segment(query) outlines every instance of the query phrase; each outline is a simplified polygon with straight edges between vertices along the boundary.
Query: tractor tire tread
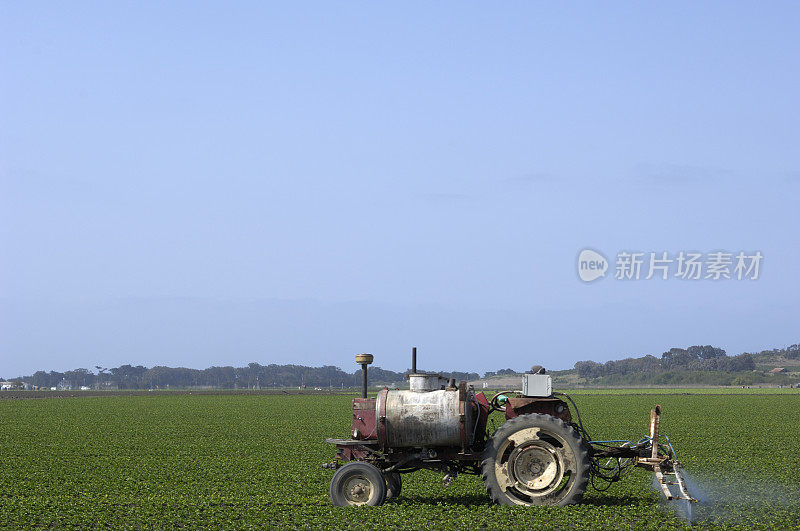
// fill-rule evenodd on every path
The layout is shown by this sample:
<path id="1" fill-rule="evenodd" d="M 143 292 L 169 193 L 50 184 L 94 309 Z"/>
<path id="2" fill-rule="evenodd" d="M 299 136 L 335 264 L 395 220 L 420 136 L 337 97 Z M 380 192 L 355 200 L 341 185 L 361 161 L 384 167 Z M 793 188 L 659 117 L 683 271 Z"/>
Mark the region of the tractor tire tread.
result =
<path id="1" fill-rule="evenodd" d="M 384 474 L 386 481 L 387 487 L 386 500 L 393 499 L 399 497 L 402 490 L 402 476 L 397 472 L 389 472 Z"/>
<path id="2" fill-rule="evenodd" d="M 489 470 L 493 470 L 496 459 L 494 442 L 496 438 L 502 440 L 527 425 L 534 423 L 552 423 L 562 434 L 574 439 L 575 446 L 578 450 L 575 456 L 578 463 L 577 481 L 571 488 L 572 493 L 567 496 L 556 504 L 560 506 L 578 503 L 582 500 L 590 479 L 590 467 L 587 446 L 576 430 L 561 419 L 549 415 L 533 413 L 518 416 L 506 421 L 496 430 L 488 440 L 481 457 L 481 476 L 488 494 L 492 501 L 501 505 L 518 505 L 505 496 L 499 488 L 492 484 L 497 482 L 490 477 Z"/>

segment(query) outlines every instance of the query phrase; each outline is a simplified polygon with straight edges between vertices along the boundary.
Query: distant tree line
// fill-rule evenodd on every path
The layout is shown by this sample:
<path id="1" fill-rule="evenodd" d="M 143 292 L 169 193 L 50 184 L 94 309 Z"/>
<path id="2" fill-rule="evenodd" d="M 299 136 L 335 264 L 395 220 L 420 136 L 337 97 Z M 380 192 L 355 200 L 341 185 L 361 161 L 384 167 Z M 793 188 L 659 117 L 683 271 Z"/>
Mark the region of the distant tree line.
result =
<path id="1" fill-rule="evenodd" d="M 781 349 L 764 350 L 758 353 L 752 354 L 758 358 L 769 359 L 782 358 L 794 360 L 795 359 L 800 359 L 800 343 Z"/>
<path id="2" fill-rule="evenodd" d="M 716 371 L 699 371 L 676 370 L 650 373 L 631 373 L 624 375 L 617 374 L 591 380 L 591 385 L 601 387 L 657 386 L 693 386 L 697 385 L 706 386 L 741 386 L 768 383 L 772 385 L 783 385 L 790 386 L 797 383 L 797 376 L 783 374 L 771 375 L 757 371 L 728 372 Z"/>
<path id="3" fill-rule="evenodd" d="M 203 387 L 234 388 L 301 387 L 352 387 L 361 385 L 360 368 L 350 374 L 334 366 L 310 367 L 305 366 L 249 363 L 246 367 L 216 366 L 204 369 L 158 366 L 151 367 L 126 365 L 113 368 L 95 367 L 96 372 L 83 368 L 63 372 L 55 371 L 38 371 L 31 375 L 10 379 L 15 382 L 23 382 L 42 388 L 79 388 L 83 386 L 94 388 L 138 389 Z M 401 384 L 410 371 L 400 372 L 385 370 L 378 367 L 369 367 L 369 385 Z M 474 380 L 480 377 L 479 373 L 454 372 L 441 373 L 446 377 L 461 380 Z"/>
<path id="4" fill-rule="evenodd" d="M 83 386 L 94 388 L 142 389 L 207 387 L 220 388 L 318 387 L 358 387 L 361 381 L 360 368 L 348 373 L 335 366 L 310 367 L 299 365 L 286 365 L 249 363 L 246 367 L 216 366 L 204 369 L 158 366 L 151 367 L 126 365 L 110 368 L 95 366 L 96 372 L 83 368 L 63 372 L 53 371 L 38 371 L 31 375 L 9 379 L 13 382 L 25 383 L 42 388 L 79 388 Z M 712 378 L 728 381 L 728 377 L 714 376 L 710 373 L 739 373 L 756 370 L 756 363 L 781 359 L 800 359 L 800 343 L 785 348 L 728 356 L 724 350 L 710 345 L 670 349 L 659 358 L 651 355 L 605 362 L 579 361 L 573 367 L 579 377 L 587 379 L 600 379 L 609 384 L 620 382 L 637 383 L 677 381 L 688 383 L 701 380 L 709 384 Z M 369 367 L 369 385 L 400 385 L 410 371 L 399 372 Z M 470 381 L 480 379 L 479 373 L 453 371 L 441 373 L 444 377 Z M 508 368 L 484 373 L 484 378 L 519 374 L 515 370 Z"/>
<path id="5" fill-rule="evenodd" d="M 501 369 L 497 371 L 489 371 L 484 374 L 484 378 L 489 378 L 493 376 L 513 376 L 519 372 L 509 368 Z"/>
<path id="6" fill-rule="evenodd" d="M 616 377 L 640 373 L 647 374 L 686 372 L 698 373 L 715 371 L 727 373 L 756 370 L 756 362 L 760 357 L 796 359 L 800 358 L 800 345 L 793 345 L 784 349 L 775 349 L 754 354 L 746 353 L 735 356 L 728 356 L 725 350 L 709 345 L 704 346 L 693 346 L 686 348 L 673 348 L 662 354 L 660 358 L 651 355 L 635 358 L 629 358 L 601 363 L 590 361 L 579 361 L 574 365 L 574 369 L 579 377 L 588 379 Z"/>

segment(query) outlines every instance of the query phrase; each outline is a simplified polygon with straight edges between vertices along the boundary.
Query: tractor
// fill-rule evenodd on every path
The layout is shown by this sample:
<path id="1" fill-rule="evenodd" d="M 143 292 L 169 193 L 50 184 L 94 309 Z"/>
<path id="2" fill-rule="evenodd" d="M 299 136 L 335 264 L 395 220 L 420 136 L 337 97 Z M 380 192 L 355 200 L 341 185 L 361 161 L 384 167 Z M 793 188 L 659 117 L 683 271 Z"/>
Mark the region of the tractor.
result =
<path id="1" fill-rule="evenodd" d="M 689 495 L 680 463 L 668 438 L 659 434 L 661 409 L 658 405 L 651 411 L 649 435 L 635 442 L 622 440 L 593 440 L 584 428 L 577 406 L 570 396 L 552 390 L 552 378 L 543 367 L 536 366 L 522 377 L 521 390 L 496 392 L 489 398 L 482 392 L 477 392 L 465 382 L 435 374 L 417 371 L 417 352 L 413 347 L 408 390 L 382 388 L 375 398 L 368 398 L 367 369 L 374 359 L 371 354 L 358 354 L 355 361 L 362 366 L 362 397 L 353 399 L 351 431 L 347 439 L 326 439 L 336 447 L 335 459 L 321 466 L 336 470 L 330 484 L 330 496 L 334 506 L 377 506 L 401 494 L 402 475 L 423 469 L 442 471 L 444 486 L 449 485 L 458 474 L 480 474 L 490 499 L 501 505 L 568 505 L 580 502 L 588 486 L 603 490 L 620 479 L 634 466 L 654 472 L 661 492 L 669 500 L 681 503 L 690 520 L 692 504 L 697 501 Z M 505 421 L 494 431 L 488 429 L 490 415 L 502 412 Z"/>

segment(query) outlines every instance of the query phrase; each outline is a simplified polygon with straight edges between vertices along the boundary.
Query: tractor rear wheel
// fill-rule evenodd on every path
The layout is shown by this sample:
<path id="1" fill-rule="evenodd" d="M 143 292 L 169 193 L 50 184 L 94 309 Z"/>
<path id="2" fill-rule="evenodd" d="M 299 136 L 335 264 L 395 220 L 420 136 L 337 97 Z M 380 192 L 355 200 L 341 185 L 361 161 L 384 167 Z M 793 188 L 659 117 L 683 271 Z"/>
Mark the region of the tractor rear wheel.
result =
<path id="1" fill-rule="evenodd" d="M 496 502 L 503 505 L 566 505 L 579 502 L 586 490 L 590 472 L 587 450 L 581 438 L 573 428 L 558 418 L 540 414 L 525 414 L 507 421 L 492 435 L 483 453 L 481 463 L 482 477 L 489 496 Z"/>
<path id="2" fill-rule="evenodd" d="M 387 490 L 386 499 L 390 499 L 399 497 L 402 487 L 402 482 L 401 475 L 397 472 L 389 472 L 384 474 L 386 481 L 387 486 Z"/>
<path id="3" fill-rule="evenodd" d="M 341 507 L 359 505 L 377 506 L 383 504 L 386 498 L 387 488 L 386 481 L 380 469 L 370 463 L 354 461 L 346 464 L 337 470 L 332 479 L 329 490 L 331 499 L 334 506 Z"/>

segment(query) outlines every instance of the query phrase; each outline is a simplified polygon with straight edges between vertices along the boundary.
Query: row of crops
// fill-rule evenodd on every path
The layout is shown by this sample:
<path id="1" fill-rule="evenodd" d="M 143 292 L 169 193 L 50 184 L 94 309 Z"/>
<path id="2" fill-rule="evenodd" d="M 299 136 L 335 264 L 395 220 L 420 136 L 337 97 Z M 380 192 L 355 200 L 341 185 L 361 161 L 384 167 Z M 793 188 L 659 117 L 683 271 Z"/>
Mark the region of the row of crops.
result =
<path id="1" fill-rule="evenodd" d="M 661 503 L 647 472 L 637 470 L 602 494 L 590 490 L 583 505 L 561 508 L 516 508 L 490 505 L 479 477 L 462 476 L 446 489 L 437 473 L 421 472 L 404 477 L 403 495 L 379 508 L 335 509 L 328 500 L 328 485 L 332 472 L 319 467 L 334 454 L 324 438 L 348 434 L 351 398 L 340 396 L 174 396 L 82 398 L 0 401 L 0 463 L 0 525 L 15 527 L 124 526 L 154 528 L 186 526 L 209 527 L 291 526 L 453 528 L 565 527 L 604 528 L 680 528 L 688 525 Z M 646 432 L 649 409 L 657 402 L 663 406 L 662 430 L 669 435 L 704 501 L 697 511 L 702 527 L 790 527 L 800 525 L 800 477 L 797 466 L 800 432 L 800 395 L 658 395 L 617 393 L 608 395 L 576 394 L 575 399 L 592 437 L 637 439 Z"/>

